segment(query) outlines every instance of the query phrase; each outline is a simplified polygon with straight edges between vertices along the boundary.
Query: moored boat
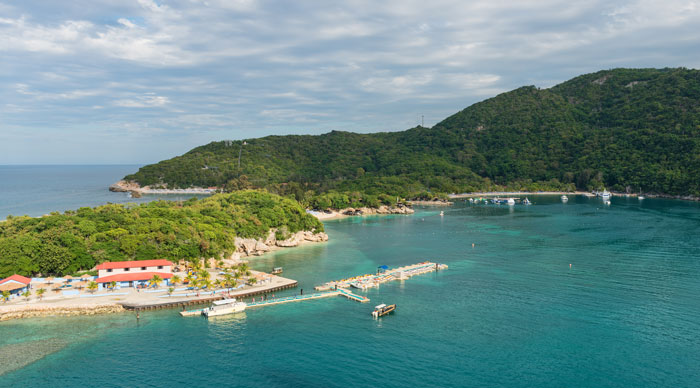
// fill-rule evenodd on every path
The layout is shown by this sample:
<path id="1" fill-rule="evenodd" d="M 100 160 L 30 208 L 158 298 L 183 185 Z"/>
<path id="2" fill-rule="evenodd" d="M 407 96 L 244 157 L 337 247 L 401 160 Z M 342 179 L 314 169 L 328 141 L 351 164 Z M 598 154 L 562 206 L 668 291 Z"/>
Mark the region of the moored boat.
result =
<path id="1" fill-rule="evenodd" d="M 201 313 L 207 317 L 217 316 L 231 314 L 235 313 L 242 312 L 246 309 L 247 304 L 243 302 L 239 302 L 235 299 L 225 299 L 212 302 L 212 305 L 208 308 L 203 309 Z"/>
<path id="2" fill-rule="evenodd" d="M 523 202 L 524 205 L 531 205 L 531 201 L 526 197 Z"/>
<path id="3" fill-rule="evenodd" d="M 568 197 L 566 195 L 562 195 L 561 197 L 561 201 L 563 202 L 567 202 L 568 201 Z"/>
<path id="4" fill-rule="evenodd" d="M 383 304 L 379 304 L 381 305 L 377 305 L 371 315 L 375 318 L 381 317 L 385 315 L 389 314 L 395 311 L 396 309 L 396 304 L 389 305 Z"/>

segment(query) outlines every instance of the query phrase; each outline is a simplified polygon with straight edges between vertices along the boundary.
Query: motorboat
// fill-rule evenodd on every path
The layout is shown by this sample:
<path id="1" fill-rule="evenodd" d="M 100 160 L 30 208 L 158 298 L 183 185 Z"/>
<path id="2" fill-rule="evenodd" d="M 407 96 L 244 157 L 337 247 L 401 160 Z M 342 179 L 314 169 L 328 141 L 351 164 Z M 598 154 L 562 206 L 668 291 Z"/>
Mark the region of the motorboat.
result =
<path id="1" fill-rule="evenodd" d="M 393 312 L 396 310 L 396 304 L 389 305 L 383 304 L 381 304 L 376 306 L 373 312 L 371 313 L 374 318 L 378 318 L 384 316 Z"/>
<path id="2" fill-rule="evenodd" d="M 281 267 L 275 267 L 271 272 L 271 274 L 281 274 L 283 272 L 283 268 Z"/>
<path id="3" fill-rule="evenodd" d="M 444 211 L 441 211 L 439 215 L 442 216 L 444 216 Z"/>
<path id="4" fill-rule="evenodd" d="M 639 200 L 643 200 L 646 198 L 644 196 L 640 195 L 638 197 Z"/>
<path id="5" fill-rule="evenodd" d="M 523 202 L 524 205 L 531 205 L 531 201 L 526 197 Z"/>
<path id="6" fill-rule="evenodd" d="M 608 198 L 610 198 L 611 194 L 611 193 L 606 190 L 604 190 L 601 194 L 601 196 L 604 200 Z"/>
<path id="7" fill-rule="evenodd" d="M 566 195 L 562 195 L 561 197 L 561 201 L 563 202 L 567 202 L 568 201 L 568 197 Z"/>
<path id="8" fill-rule="evenodd" d="M 507 201 L 507 203 L 510 207 L 511 206 L 515 205 L 515 200 L 513 198 L 509 198 Z"/>
<path id="9" fill-rule="evenodd" d="M 217 316 L 231 314 L 235 313 L 242 312 L 246 309 L 247 305 L 245 302 L 240 302 L 233 298 L 231 299 L 225 299 L 212 302 L 212 305 L 208 308 L 203 309 L 201 313 L 207 317 Z"/>

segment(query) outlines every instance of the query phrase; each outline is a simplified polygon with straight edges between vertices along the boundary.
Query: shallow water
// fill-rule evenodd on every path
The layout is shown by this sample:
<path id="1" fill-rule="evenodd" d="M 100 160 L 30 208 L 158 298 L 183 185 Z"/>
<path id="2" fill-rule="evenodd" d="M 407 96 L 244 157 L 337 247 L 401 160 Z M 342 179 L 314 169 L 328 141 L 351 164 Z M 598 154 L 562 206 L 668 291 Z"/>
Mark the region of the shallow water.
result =
<path id="1" fill-rule="evenodd" d="M 393 387 L 416 386 L 455 387 L 472 386 L 545 387 L 692 387 L 700 380 L 700 238 L 700 206 L 696 203 L 666 200 L 614 198 L 608 208 L 596 199 L 574 197 L 565 205 L 556 197 L 530 196 L 533 206 L 468 205 L 462 202 L 445 209 L 421 208 L 414 216 L 379 216 L 326 222 L 331 241 L 281 251 L 253 260 L 253 267 L 266 270 L 282 265 L 285 276 L 297 279 L 305 291 L 327 281 L 376 271 L 378 265 L 394 267 L 430 259 L 450 265 L 448 270 L 385 284 L 366 293 L 372 302 L 363 305 L 340 297 L 253 309 L 242 314 L 209 320 L 198 317 L 182 318 L 173 310 L 142 313 L 138 323 L 132 313 L 97 317 L 50 318 L 0 323 L 0 346 L 45 338 L 70 339 L 68 345 L 0 378 L 1 386 L 148 386 L 337 387 L 352 385 Z M 396 314 L 377 320 L 370 318 L 372 306 L 381 303 L 398 303 Z"/>

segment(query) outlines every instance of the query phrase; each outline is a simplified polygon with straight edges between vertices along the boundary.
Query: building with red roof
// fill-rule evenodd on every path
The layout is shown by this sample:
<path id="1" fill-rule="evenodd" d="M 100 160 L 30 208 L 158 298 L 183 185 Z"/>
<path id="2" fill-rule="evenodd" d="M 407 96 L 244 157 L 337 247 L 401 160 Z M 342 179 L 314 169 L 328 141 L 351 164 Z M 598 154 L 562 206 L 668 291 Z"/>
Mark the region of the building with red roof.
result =
<path id="1" fill-rule="evenodd" d="M 167 260 L 143 260 L 139 261 L 106 262 L 97 266 L 98 274 L 96 281 L 100 286 L 100 288 L 111 282 L 116 282 L 119 287 L 135 287 L 147 285 L 152 278 L 156 275 L 163 279 L 165 285 L 169 285 L 169 279 L 173 276 L 172 271 L 173 263 Z"/>
<path id="2" fill-rule="evenodd" d="M 20 275 L 15 274 L 7 278 L 0 280 L 0 293 L 5 291 L 9 291 L 11 295 L 16 295 L 21 294 L 30 289 L 30 285 L 31 279 Z"/>

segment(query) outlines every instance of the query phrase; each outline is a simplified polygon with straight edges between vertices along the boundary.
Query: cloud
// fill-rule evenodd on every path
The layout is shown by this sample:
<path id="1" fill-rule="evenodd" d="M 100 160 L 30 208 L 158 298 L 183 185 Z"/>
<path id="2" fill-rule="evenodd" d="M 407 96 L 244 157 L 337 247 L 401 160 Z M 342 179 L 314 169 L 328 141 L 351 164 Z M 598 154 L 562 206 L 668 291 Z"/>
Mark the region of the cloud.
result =
<path id="1" fill-rule="evenodd" d="M 48 131 L 84 128 L 104 134 L 93 141 L 104 141 L 105 137 L 149 132 L 154 156 L 172 153 L 223 137 L 258 137 L 273 133 L 319 133 L 334 129 L 362 131 L 401 130 L 414 125 L 422 113 L 428 126 L 475 102 L 522 85 L 550 86 L 579 74 L 614 67 L 700 67 L 699 1 L 634 0 L 573 2 L 560 0 L 524 0 L 519 2 L 443 0 L 429 2 L 409 0 L 327 2 L 319 1 L 276 3 L 265 0 L 181 0 L 169 2 L 97 0 L 93 2 L 0 2 L 0 98 L 0 131 L 12 126 L 40 138 Z M 22 154 L 0 155 L 0 163 L 10 163 Z"/>
<path id="2" fill-rule="evenodd" d="M 131 108 L 141 108 L 162 107 L 170 103 L 168 97 L 152 95 L 147 95 L 145 96 L 139 96 L 135 98 L 129 99 L 122 99 L 114 101 L 115 106 Z"/>

